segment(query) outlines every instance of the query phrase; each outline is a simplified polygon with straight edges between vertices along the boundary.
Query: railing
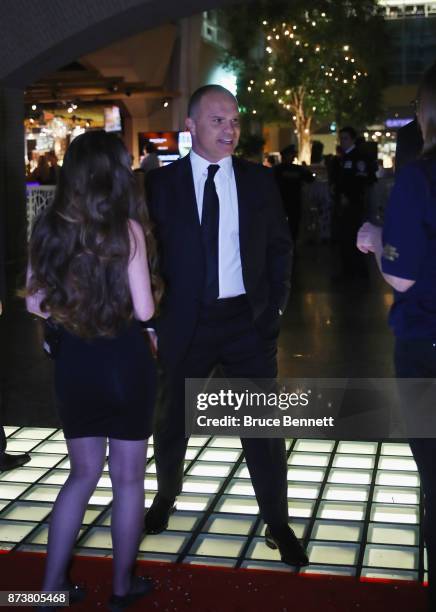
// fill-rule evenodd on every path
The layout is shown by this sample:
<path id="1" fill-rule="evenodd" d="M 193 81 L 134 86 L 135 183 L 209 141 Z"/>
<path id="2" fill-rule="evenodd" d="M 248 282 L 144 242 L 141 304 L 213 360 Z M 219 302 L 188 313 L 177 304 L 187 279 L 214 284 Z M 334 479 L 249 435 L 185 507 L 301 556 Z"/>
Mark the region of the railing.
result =
<path id="1" fill-rule="evenodd" d="M 36 218 L 42 210 L 52 203 L 54 196 L 56 187 L 53 185 L 48 185 L 46 186 L 31 186 L 27 187 L 27 202 L 26 206 L 27 226 L 27 238 L 30 239 L 31 231 Z"/>

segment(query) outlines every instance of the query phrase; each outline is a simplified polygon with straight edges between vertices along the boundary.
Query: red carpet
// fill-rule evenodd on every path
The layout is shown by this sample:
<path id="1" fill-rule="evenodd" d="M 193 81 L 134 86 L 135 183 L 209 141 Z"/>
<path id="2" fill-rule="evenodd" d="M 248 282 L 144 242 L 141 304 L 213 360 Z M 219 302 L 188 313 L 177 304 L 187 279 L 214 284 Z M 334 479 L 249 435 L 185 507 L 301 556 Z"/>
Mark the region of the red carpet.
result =
<path id="1" fill-rule="evenodd" d="M 321 575 L 299 576 L 283 572 L 256 570 L 235 570 L 212 567 L 150 562 L 138 562 L 138 573 L 151 576 L 155 582 L 155 592 L 128 609 L 133 611 L 168 612 L 392 612 L 425 612 L 425 589 L 416 583 L 400 581 L 358 581 L 353 578 Z M 73 566 L 73 577 L 76 582 L 83 582 L 87 584 L 89 592 L 85 602 L 72 608 L 77 612 L 106 611 L 106 603 L 111 591 L 111 559 L 91 557 L 76 557 Z M 0 555 L 0 590 L 38 590 L 40 587 L 45 555 L 36 553 L 10 553 Z M 7 608 L 21 610 L 24 608 Z"/>

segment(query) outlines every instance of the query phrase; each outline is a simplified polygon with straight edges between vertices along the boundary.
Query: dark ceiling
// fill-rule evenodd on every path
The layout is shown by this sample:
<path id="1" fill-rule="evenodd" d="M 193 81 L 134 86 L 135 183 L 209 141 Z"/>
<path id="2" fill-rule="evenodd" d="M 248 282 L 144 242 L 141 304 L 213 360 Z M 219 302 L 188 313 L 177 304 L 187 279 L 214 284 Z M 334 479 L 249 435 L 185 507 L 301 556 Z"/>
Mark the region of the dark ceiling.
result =
<path id="1" fill-rule="evenodd" d="M 82 56 L 112 43 L 118 40 L 156 26 L 209 9 L 234 3 L 236 0 L 73 0 L 55 0 L 35 2 L 31 0 L 1 0 L 0 39 L 0 86 L 22 88 Z"/>

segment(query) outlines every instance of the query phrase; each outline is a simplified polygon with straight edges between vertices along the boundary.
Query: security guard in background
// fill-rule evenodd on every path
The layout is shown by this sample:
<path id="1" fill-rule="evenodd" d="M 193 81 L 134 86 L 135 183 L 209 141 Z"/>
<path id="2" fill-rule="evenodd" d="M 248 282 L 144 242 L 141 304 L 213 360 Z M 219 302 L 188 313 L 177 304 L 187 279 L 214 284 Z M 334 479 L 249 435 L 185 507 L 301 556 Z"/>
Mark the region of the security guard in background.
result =
<path id="1" fill-rule="evenodd" d="M 297 153 L 295 145 L 291 144 L 284 148 L 281 152 L 281 163 L 273 167 L 273 171 L 281 194 L 289 227 L 295 248 L 299 232 L 302 209 L 302 192 L 304 183 L 310 183 L 314 181 L 314 175 L 310 169 L 302 165 L 298 165 L 293 163 Z"/>
<path id="2" fill-rule="evenodd" d="M 351 127 L 344 127 L 339 131 L 340 147 L 340 154 L 332 180 L 334 204 L 334 219 L 337 242 L 339 243 L 343 277 L 358 277 L 365 278 L 368 274 L 366 261 L 364 255 L 357 250 L 355 245 L 357 232 L 367 214 L 368 191 L 376 180 L 375 165 L 364 151 L 359 148 L 356 143 L 357 137 L 356 131 Z"/>

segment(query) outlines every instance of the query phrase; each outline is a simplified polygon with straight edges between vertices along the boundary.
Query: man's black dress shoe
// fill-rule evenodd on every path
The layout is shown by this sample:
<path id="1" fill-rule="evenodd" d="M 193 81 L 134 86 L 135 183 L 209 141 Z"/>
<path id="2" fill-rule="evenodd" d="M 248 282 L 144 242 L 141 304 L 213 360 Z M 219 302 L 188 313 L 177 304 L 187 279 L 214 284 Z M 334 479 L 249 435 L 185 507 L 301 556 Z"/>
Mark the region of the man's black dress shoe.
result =
<path id="1" fill-rule="evenodd" d="M 149 578 L 138 576 L 133 576 L 132 579 L 131 587 L 128 593 L 122 596 L 112 594 L 109 600 L 109 610 L 112 612 L 117 612 L 126 609 L 138 600 L 153 590 L 153 581 Z"/>
<path id="2" fill-rule="evenodd" d="M 169 518 L 176 508 L 174 504 L 174 499 L 170 500 L 164 498 L 157 494 L 154 499 L 152 504 L 145 515 L 144 528 L 145 526 L 145 533 L 150 534 L 158 534 L 165 530 L 168 526 Z"/>
<path id="3" fill-rule="evenodd" d="M 268 547 L 272 549 L 278 549 L 280 553 L 282 562 L 289 565 L 302 567 L 309 564 L 309 560 L 303 546 L 301 545 L 294 532 L 287 524 L 278 528 L 271 529 L 268 525 L 266 528 L 265 535 L 265 542 Z"/>
<path id="4" fill-rule="evenodd" d="M 4 453 L 5 454 L 0 455 L 0 471 L 6 471 L 14 469 L 28 463 L 31 459 L 30 455 L 26 453 L 20 454 L 16 454 L 16 455 Z"/>

